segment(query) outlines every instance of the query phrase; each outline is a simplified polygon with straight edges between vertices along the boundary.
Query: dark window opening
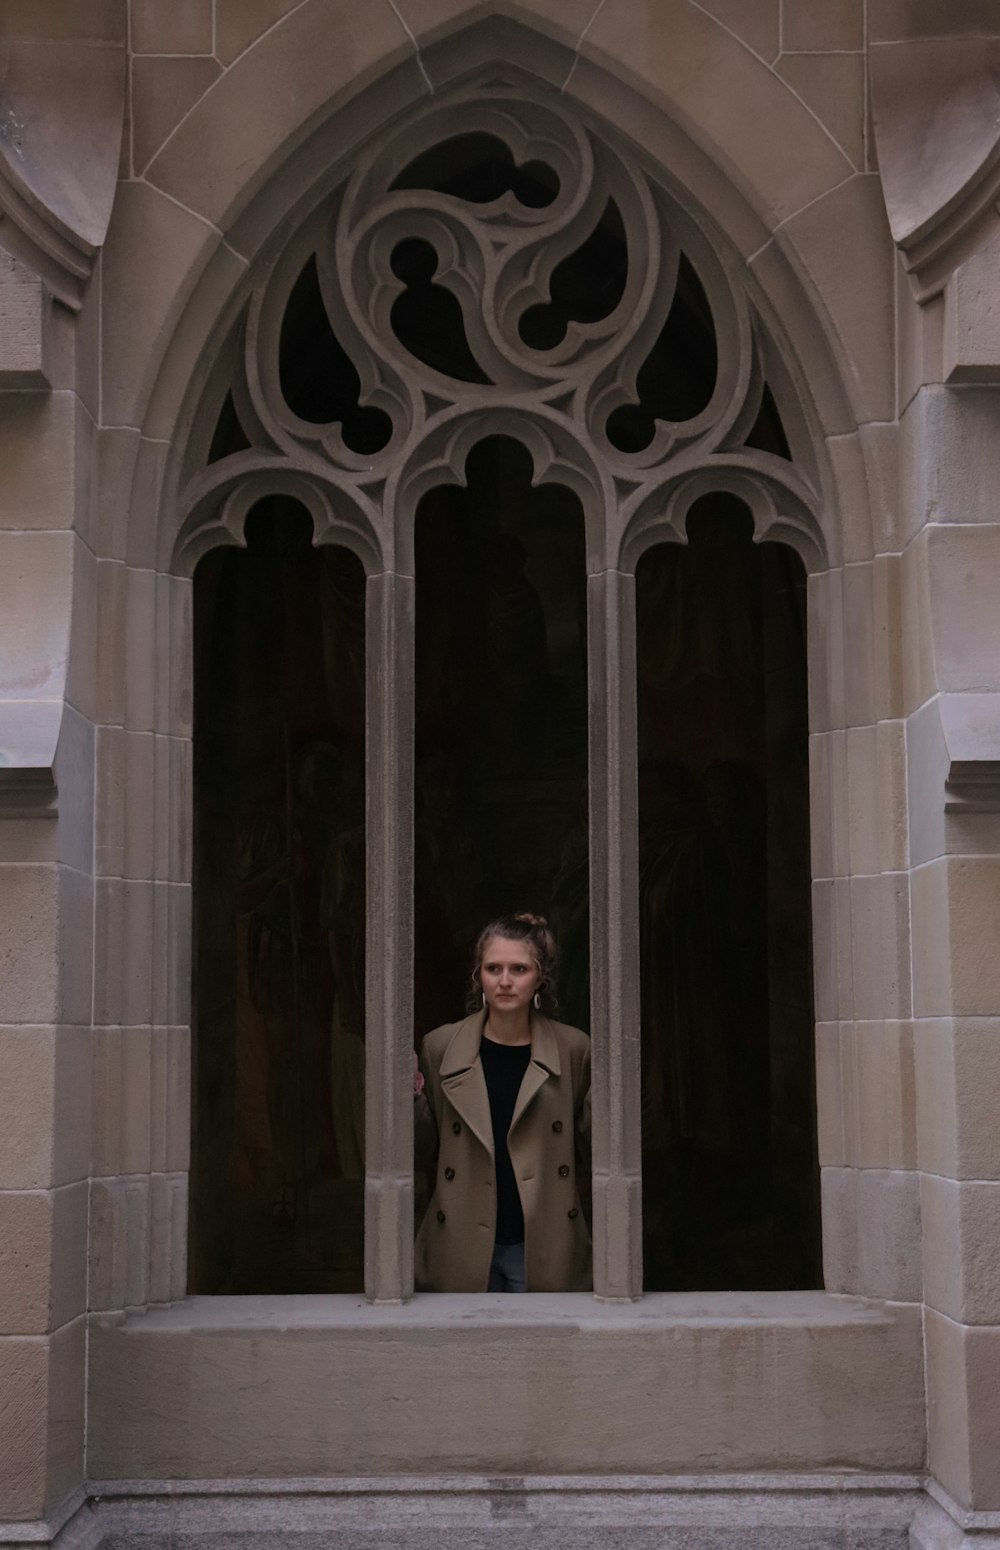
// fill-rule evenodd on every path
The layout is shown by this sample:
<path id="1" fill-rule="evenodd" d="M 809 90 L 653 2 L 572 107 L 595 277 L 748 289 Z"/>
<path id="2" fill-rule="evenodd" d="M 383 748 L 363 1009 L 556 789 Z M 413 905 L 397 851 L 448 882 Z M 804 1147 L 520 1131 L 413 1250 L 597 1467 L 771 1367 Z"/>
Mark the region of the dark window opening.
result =
<path id="1" fill-rule="evenodd" d="M 394 301 L 391 311 L 391 327 L 402 345 L 419 360 L 436 371 L 459 381 L 478 384 L 489 384 L 490 380 L 476 359 L 468 341 L 460 302 L 453 293 L 434 279 L 440 262 L 434 247 L 422 238 L 406 238 L 394 248 L 391 260 L 393 272 L 407 287 Z"/>
<path id="2" fill-rule="evenodd" d="M 247 522 L 247 550 L 215 549 L 200 562 L 195 576 L 193 1125 L 189 1287 L 200 1293 L 360 1292 L 363 1286 L 364 1084 L 364 781 L 365 588 L 362 564 L 342 547 L 313 548 L 310 517 L 295 502 L 273 497 L 256 505 Z"/>
<path id="3" fill-rule="evenodd" d="M 626 453 L 637 453 L 646 449 L 654 437 L 657 420 L 680 424 L 701 414 L 711 401 L 717 378 L 717 344 L 711 309 L 703 287 L 689 261 L 681 255 L 675 294 L 664 326 L 636 377 L 637 403 L 619 406 L 608 419 L 607 436 L 612 445 Z"/>
<path id="4" fill-rule="evenodd" d="M 528 308 L 520 319 L 519 332 L 524 343 L 535 350 L 550 350 L 561 343 L 571 322 L 582 324 L 593 323 L 608 317 L 620 303 L 625 291 L 628 267 L 628 243 L 619 208 L 614 200 L 609 200 L 601 219 L 581 246 L 555 266 L 550 279 L 550 300 Z"/>
<path id="5" fill-rule="evenodd" d="M 497 137 L 482 131 L 453 137 L 424 152 L 408 165 L 391 186 L 395 189 L 428 189 L 473 203 L 492 203 L 510 192 L 526 208 L 539 209 L 548 207 L 558 194 L 559 180 L 552 168 L 543 162 L 531 161 L 517 166 L 507 145 Z"/>
<path id="6" fill-rule="evenodd" d="M 645 553 L 637 569 L 637 616 L 644 1285 L 647 1290 L 785 1289 L 821 1286 L 819 1187 L 815 1126 L 804 570 L 796 555 L 784 545 L 752 543 L 752 519 L 744 506 L 725 495 L 699 501 L 689 517 L 689 545 L 662 544 Z"/>
<path id="7" fill-rule="evenodd" d="M 586 592 L 583 518 L 576 496 L 559 485 L 531 489 L 532 460 L 517 442 L 493 437 L 475 448 L 467 463 L 468 488 L 441 487 L 422 500 L 416 527 L 415 1024 L 417 1037 L 464 1014 L 473 946 L 479 929 L 492 916 L 515 908 L 546 914 L 556 932 L 561 959 L 558 1018 L 589 1028 Z"/>
<path id="8" fill-rule="evenodd" d="M 393 426 L 384 411 L 359 404 L 361 385 L 357 369 L 335 336 L 323 301 L 316 260 L 314 256 L 306 263 L 290 294 L 282 322 L 279 345 L 279 379 L 284 399 L 294 414 L 307 423 L 319 426 L 341 423 L 345 445 L 359 455 L 378 453 L 388 444 Z"/>

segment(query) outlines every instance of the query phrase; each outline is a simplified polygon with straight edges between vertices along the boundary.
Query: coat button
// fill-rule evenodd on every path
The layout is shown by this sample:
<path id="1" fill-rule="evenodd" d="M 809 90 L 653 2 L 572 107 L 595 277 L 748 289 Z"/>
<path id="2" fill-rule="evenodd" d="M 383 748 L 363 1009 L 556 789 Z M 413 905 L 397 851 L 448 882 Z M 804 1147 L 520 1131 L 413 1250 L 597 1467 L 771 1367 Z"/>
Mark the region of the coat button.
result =
<path id="1" fill-rule="evenodd" d="M 573 1220 L 579 1215 L 577 1207 L 573 1207 L 568 1211 L 567 1215 L 570 1220 Z M 439 1219 L 441 1219 L 441 1213 L 439 1213 Z"/>
<path id="2" fill-rule="evenodd" d="M 445 1222 L 446 1218 L 444 1211 L 438 1209 L 437 1214 L 437 1221 L 442 1224 Z"/>
<path id="3" fill-rule="evenodd" d="M 444 1176 L 447 1181 L 452 1181 L 455 1177 L 455 1171 L 452 1167 L 445 1168 Z"/>
<path id="4" fill-rule="evenodd" d="M 461 1133 L 461 1126 L 460 1122 L 456 1120 L 452 1126 L 453 1133 L 457 1135 Z"/>
<path id="5" fill-rule="evenodd" d="M 560 1177 L 565 1178 L 569 1176 L 570 1170 L 569 1166 L 565 1164 L 559 1166 L 558 1172 Z"/>
<path id="6" fill-rule="evenodd" d="M 552 1131 L 557 1134 L 561 1133 L 563 1129 L 563 1122 L 560 1120 L 555 1120 L 552 1124 Z"/>

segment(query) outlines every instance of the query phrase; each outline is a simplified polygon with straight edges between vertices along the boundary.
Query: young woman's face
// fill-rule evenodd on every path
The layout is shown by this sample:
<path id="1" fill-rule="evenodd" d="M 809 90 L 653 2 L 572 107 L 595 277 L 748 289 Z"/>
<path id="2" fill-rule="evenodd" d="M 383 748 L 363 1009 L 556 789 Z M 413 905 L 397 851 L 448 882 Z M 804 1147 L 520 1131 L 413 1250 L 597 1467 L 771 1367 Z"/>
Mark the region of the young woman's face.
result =
<path id="1" fill-rule="evenodd" d="M 488 940 L 484 950 L 480 970 L 481 981 L 488 1006 L 499 1011 L 514 1011 L 529 1005 L 541 982 L 540 970 L 528 943 L 494 936 Z"/>

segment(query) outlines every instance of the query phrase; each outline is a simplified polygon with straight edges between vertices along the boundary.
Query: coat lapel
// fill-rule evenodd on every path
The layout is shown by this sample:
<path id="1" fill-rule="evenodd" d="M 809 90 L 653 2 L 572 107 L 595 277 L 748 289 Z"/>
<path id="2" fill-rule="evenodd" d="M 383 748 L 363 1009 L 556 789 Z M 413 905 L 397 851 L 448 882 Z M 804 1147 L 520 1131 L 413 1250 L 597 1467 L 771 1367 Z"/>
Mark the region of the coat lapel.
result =
<path id="1" fill-rule="evenodd" d="M 532 1048 L 531 1058 L 520 1087 L 509 1132 L 513 1132 L 534 1098 L 550 1075 L 558 1076 L 561 1069 L 558 1044 L 549 1020 L 542 1016 L 535 1015 L 531 1020 Z"/>
<path id="2" fill-rule="evenodd" d="M 479 1049 L 485 1017 L 484 1013 L 476 1013 L 463 1021 L 458 1027 L 443 1056 L 441 1067 L 441 1086 L 455 1110 L 492 1157 L 494 1152 L 491 1114 L 487 1090 L 479 1054 Z"/>

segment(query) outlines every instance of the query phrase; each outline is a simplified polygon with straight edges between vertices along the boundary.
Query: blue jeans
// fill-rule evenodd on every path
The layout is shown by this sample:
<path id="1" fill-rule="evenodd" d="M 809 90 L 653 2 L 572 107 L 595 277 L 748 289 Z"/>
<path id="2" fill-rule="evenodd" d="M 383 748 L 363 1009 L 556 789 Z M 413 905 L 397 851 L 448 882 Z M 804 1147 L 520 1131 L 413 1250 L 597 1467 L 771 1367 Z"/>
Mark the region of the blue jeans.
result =
<path id="1" fill-rule="evenodd" d="M 525 1249 L 524 1242 L 505 1244 L 495 1243 L 487 1290 L 491 1292 L 500 1292 L 523 1293 L 525 1289 Z"/>

